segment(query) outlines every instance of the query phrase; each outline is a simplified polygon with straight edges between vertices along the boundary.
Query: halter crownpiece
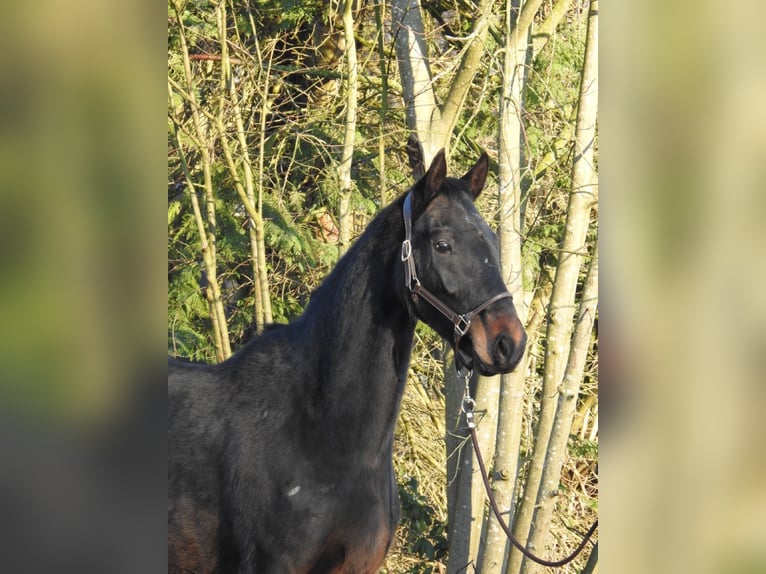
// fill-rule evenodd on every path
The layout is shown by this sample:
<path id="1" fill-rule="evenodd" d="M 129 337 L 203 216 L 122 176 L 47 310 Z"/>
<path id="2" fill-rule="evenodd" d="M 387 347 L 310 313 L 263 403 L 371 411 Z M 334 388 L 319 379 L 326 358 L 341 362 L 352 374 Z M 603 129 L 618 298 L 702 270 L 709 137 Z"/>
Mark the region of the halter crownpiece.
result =
<path id="1" fill-rule="evenodd" d="M 420 296 L 449 320 L 454 325 L 454 340 L 453 344 L 456 358 L 456 369 L 460 370 L 457 360 L 458 355 L 457 351 L 460 340 L 469 330 L 473 317 L 498 300 L 505 298 L 512 298 L 511 293 L 507 291 L 497 294 L 473 309 L 461 314 L 454 311 L 446 304 L 422 285 L 417 275 L 412 246 L 412 237 L 411 202 L 412 192 L 409 192 L 405 198 L 402 210 L 405 230 L 405 238 L 402 243 L 401 259 L 404 264 L 405 285 L 412 295 L 414 302 Z"/>

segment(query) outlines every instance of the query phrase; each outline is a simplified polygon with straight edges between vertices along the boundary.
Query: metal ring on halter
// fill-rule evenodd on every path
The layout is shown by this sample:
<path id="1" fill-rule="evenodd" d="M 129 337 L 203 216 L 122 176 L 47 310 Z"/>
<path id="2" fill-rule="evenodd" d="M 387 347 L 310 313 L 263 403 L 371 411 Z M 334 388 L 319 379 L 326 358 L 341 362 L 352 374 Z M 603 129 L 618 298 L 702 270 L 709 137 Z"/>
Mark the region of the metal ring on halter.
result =
<path id="1" fill-rule="evenodd" d="M 401 261 L 406 262 L 412 255 L 412 247 L 410 239 L 405 239 L 402 243 L 402 248 Z"/>
<path id="2" fill-rule="evenodd" d="M 457 366 L 459 362 L 455 361 L 456 371 L 457 376 L 462 379 L 468 380 L 472 378 L 473 374 L 473 370 L 468 368 L 464 365 Z"/>

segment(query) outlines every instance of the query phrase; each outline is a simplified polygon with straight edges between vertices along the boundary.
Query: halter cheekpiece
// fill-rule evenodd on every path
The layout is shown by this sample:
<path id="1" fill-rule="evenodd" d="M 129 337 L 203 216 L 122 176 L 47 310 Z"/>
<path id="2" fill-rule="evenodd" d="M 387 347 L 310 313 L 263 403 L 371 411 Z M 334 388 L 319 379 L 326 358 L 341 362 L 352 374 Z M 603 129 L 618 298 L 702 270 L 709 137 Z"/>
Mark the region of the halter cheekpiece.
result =
<path id="1" fill-rule="evenodd" d="M 454 325 L 454 336 L 453 345 L 455 353 L 456 368 L 459 372 L 457 348 L 460 340 L 469 330 L 473 317 L 498 300 L 505 298 L 512 298 L 511 293 L 507 291 L 497 294 L 473 309 L 461 314 L 454 311 L 436 296 L 422 285 L 417 275 L 412 246 L 412 191 L 405 198 L 402 210 L 405 230 L 405 238 L 402 243 L 401 259 L 404 264 L 405 285 L 412 295 L 414 302 L 420 296 L 449 320 Z"/>

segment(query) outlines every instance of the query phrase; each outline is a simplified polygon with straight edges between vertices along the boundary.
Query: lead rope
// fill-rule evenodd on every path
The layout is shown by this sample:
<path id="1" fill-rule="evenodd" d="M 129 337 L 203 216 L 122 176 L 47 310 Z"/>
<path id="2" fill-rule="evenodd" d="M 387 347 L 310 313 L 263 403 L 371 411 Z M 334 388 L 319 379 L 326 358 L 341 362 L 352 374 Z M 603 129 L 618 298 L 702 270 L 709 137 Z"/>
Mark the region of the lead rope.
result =
<path id="1" fill-rule="evenodd" d="M 539 558 L 533 554 L 517 540 L 503 519 L 492 491 L 485 465 L 479 446 L 474 419 L 475 400 L 470 395 L 469 381 L 472 375 L 471 371 L 458 369 L 458 376 L 464 378 L 465 384 L 461 409 L 465 416 L 467 426 L 470 431 L 472 442 L 485 488 L 492 510 L 502 529 L 511 542 L 524 556 L 541 565 L 549 567 L 560 567 L 574 560 L 583 550 L 598 526 L 598 519 L 592 525 L 578 546 L 569 556 L 557 561 L 550 561 Z"/>

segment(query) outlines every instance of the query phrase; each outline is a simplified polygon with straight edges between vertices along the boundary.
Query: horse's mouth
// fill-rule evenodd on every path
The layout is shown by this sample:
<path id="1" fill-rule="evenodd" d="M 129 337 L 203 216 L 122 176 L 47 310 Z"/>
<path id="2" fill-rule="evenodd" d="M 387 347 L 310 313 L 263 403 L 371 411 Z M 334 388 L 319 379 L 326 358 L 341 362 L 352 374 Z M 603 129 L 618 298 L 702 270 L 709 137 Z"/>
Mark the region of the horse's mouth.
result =
<path id="1" fill-rule="evenodd" d="M 473 354 L 471 348 L 471 352 L 466 352 L 463 347 L 465 345 L 460 345 L 455 352 L 455 362 L 456 368 L 460 369 L 461 366 L 469 371 L 473 371 L 474 363 Z"/>

